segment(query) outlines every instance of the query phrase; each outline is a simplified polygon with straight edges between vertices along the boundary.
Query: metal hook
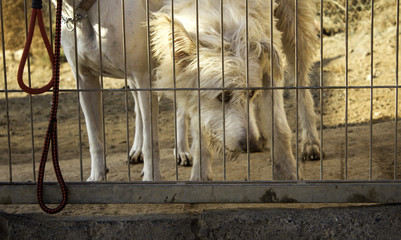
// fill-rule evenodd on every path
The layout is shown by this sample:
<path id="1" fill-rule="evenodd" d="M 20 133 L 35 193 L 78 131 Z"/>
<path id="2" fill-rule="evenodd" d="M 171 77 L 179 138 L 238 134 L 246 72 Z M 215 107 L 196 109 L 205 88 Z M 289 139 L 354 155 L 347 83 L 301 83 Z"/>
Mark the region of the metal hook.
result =
<path id="1" fill-rule="evenodd" d="M 66 18 L 64 21 L 65 26 L 68 31 L 73 31 L 75 28 L 74 23 L 74 19 L 72 18 Z"/>

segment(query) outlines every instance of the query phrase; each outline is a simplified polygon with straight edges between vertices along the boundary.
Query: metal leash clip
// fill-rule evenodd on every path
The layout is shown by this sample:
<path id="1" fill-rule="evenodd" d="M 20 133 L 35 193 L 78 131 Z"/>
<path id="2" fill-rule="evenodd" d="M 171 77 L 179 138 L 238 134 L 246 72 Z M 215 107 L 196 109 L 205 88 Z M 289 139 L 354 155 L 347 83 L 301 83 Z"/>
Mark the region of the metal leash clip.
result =
<path id="1" fill-rule="evenodd" d="M 75 10 L 75 17 L 68 17 L 62 16 L 62 22 L 65 26 L 68 31 L 74 31 L 75 27 L 75 23 L 87 17 L 87 12 L 83 9 L 79 7 L 78 6 Z"/>

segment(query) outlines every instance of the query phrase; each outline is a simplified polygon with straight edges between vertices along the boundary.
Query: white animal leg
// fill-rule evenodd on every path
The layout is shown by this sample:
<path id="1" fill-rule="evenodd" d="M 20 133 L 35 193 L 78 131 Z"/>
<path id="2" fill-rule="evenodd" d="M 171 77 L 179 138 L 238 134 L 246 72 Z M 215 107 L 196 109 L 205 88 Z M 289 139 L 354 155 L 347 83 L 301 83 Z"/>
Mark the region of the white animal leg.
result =
<path id="1" fill-rule="evenodd" d="M 192 146 L 191 151 L 193 154 L 193 165 L 190 180 L 193 181 L 207 181 L 212 180 L 212 171 L 211 164 L 213 156 L 210 150 L 208 145 L 207 140 L 204 134 L 200 135 L 199 130 L 198 119 L 194 118 L 191 121 L 191 130 L 193 138 Z M 201 149 L 200 147 L 201 144 Z"/>
<path id="2" fill-rule="evenodd" d="M 192 161 L 193 159 L 191 154 L 190 154 L 188 142 L 188 118 L 185 111 L 181 108 L 177 107 L 177 152 L 178 156 L 176 156 L 177 162 L 177 164 L 184 166 L 190 166 L 192 165 Z M 174 150 L 174 154 L 176 154 L 175 148 Z"/>
<path id="3" fill-rule="evenodd" d="M 97 91 L 90 91 L 86 92 L 80 92 L 80 102 L 85 118 L 87 129 L 89 143 L 91 156 L 91 174 L 87 181 L 102 181 L 106 179 L 106 173 L 105 160 L 103 134 L 103 122 L 101 102 L 101 93 Z M 81 90 L 90 89 L 100 89 L 100 84 L 98 78 L 90 73 L 89 71 L 81 70 L 79 78 L 79 86 Z"/>
<path id="4" fill-rule="evenodd" d="M 158 113 L 159 109 L 158 102 L 158 97 L 156 93 L 152 94 L 147 91 L 138 91 L 138 100 L 141 114 L 142 118 L 143 128 L 143 146 L 142 148 L 144 160 L 143 177 L 143 181 L 157 181 L 161 180 L 160 168 L 159 166 L 160 158 L 159 154 L 158 125 Z M 145 73 L 140 76 L 142 78 L 135 78 L 141 81 L 137 81 L 139 88 L 149 88 L 149 82 L 150 84 L 148 73 Z M 151 103 L 150 99 L 152 99 L 152 106 Z"/>
<path id="5" fill-rule="evenodd" d="M 289 65 L 287 70 L 290 74 L 292 79 L 295 79 L 295 63 L 298 71 L 297 76 L 299 86 L 305 87 L 309 87 L 309 72 L 313 62 L 314 51 L 317 41 L 317 34 L 314 28 L 314 5 L 313 1 L 309 0 L 298 1 L 298 22 L 295 18 L 295 0 L 280 0 L 279 5 L 275 12 L 276 16 L 279 20 L 276 27 L 283 32 L 282 39 L 283 49 L 286 55 Z M 299 90 L 298 108 L 299 106 L 299 121 L 302 132 L 301 139 L 302 155 L 302 159 L 307 160 L 316 160 L 320 159 L 320 139 L 317 132 L 316 125 L 316 115 L 314 111 L 314 102 L 309 89 Z M 297 45 L 298 59 L 297 64 L 295 61 L 295 48 Z M 296 37 L 295 32 L 296 27 L 298 31 L 298 43 L 295 42 Z"/>
<path id="6" fill-rule="evenodd" d="M 134 164 L 143 162 L 143 155 L 142 151 L 143 141 L 143 129 L 142 114 L 140 110 L 139 98 L 138 97 L 138 92 L 134 91 L 132 91 L 133 99 L 134 97 L 135 107 L 135 132 L 134 141 L 131 149 L 129 155 L 129 163 Z M 130 87 L 132 88 L 131 84 Z"/>
<path id="7" fill-rule="evenodd" d="M 274 142 L 275 146 L 274 151 L 274 156 L 275 160 L 274 165 L 274 175 L 273 179 L 278 180 L 296 180 L 296 161 L 293 155 L 291 142 L 292 132 L 289 126 L 284 108 L 283 97 L 283 91 L 279 90 L 275 90 L 273 94 L 274 102 L 274 125 L 273 123 L 274 131 Z"/>
<path id="8" fill-rule="evenodd" d="M 260 110 L 260 124 L 263 137 L 268 141 L 270 141 L 272 130 L 272 113 L 274 118 L 273 121 L 274 135 L 273 139 L 274 149 L 273 156 L 274 180 L 296 180 L 296 161 L 293 155 L 291 141 L 292 133 L 287 120 L 283 101 L 282 90 L 274 90 L 273 96 L 274 98 L 272 103 L 271 91 L 264 92 L 262 100 L 258 106 Z M 273 110 L 272 109 L 272 105 L 274 105 Z"/>

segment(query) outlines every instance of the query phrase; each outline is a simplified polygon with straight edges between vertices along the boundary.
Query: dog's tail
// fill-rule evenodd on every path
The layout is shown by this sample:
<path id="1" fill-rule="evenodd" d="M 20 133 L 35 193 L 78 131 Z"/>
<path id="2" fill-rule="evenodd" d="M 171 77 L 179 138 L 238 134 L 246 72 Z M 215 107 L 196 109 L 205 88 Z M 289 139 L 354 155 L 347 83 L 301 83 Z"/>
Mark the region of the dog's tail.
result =
<path id="1" fill-rule="evenodd" d="M 298 7 L 295 0 L 278 0 L 278 5 L 275 11 L 275 15 L 278 19 L 277 27 L 282 33 L 282 39 L 283 49 L 287 59 L 288 65 L 288 70 L 291 75 L 295 75 L 294 68 L 295 70 L 295 49 L 297 48 L 299 82 L 301 86 L 309 86 L 308 73 L 312 65 L 316 47 L 318 42 L 318 36 L 315 30 L 314 19 L 315 13 L 315 3 L 311 0 L 306 0 L 298 1 Z"/>

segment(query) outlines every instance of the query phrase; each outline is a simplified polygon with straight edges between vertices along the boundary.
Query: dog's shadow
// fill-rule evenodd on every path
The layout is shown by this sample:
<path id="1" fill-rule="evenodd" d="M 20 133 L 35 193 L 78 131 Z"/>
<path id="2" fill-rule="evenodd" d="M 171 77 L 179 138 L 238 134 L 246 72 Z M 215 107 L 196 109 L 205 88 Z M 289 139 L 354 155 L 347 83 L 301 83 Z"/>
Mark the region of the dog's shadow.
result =
<path id="1" fill-rule="evenodd" d="M 324 70 L 324 67 L 330 64 L 331 62 L 343 57 L 345 55 L 338 55 L 338 56 L 330 58 L 323 59 L 323 66 L 321 66 L 321 61 L 316 61 L 313 65 L 309 75 L 311 89 L 310 89 L 314 102 L 314 109 L 317 115 L 321 114 L 320 100 L 321 96 L 320 89 L 315 87 L 320 87 L 323 80 L 323 86 L 330 86 L 330 80 L 332 77 L 329 71 Z M 292 87 L 296 85 L 296 79 L 288 79 L 286 75 L 285 86 L 286 88 L 284 92 L 285 106 L 289 123 L 292 129 L 296 128 L 296 119 L 297 121 L 296 112 L 296 106 L 295 102 L 297 101 L 296 96 L 296 89 Z M 318 129 L 320 127 L 320 116 L 317 120 Z M 321 76 L 321 68 L 323 67 L 323 79 Z"/>

